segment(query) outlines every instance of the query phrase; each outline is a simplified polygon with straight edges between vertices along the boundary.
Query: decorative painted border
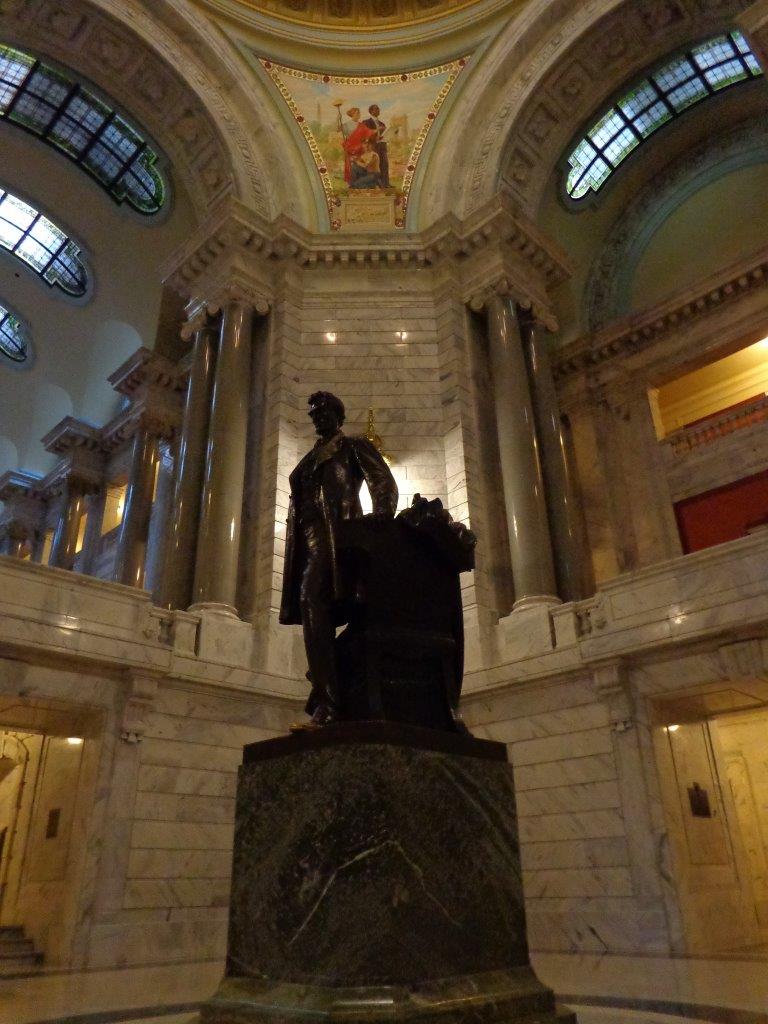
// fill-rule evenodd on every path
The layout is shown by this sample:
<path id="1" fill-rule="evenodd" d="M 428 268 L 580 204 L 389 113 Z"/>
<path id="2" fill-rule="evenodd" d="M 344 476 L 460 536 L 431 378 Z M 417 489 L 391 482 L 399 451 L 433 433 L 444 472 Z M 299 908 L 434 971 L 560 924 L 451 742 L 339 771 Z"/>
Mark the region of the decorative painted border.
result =
<path id="1" fill-rule="evenodd" d="M 354 76 L 342 76 L 320 72 L 311 72 L 283 65 L 262 57 L 257 58 L 284 99 L 308 145 L 321 179 L 331 221 L 331 230 L 339 230 L 342 224 L 334 215 L 334 208 L 341 206 L 341 199 L 334 194 L 330 174 L 309 125 L 297 106 L 281 75 L 305 80 L 342 85 L 371 85 L 392 84 L 413 79 L 424 79 L 450 71 L 449 76 L 433 102 L 423 122 L 409 157 L 401 190 L 397 191 L 395 198 L 396 214 L 395 226 L 404 229 L 408 198 L 417 163 L 429 132 L 437 117 L 439 111 L 459 75 L 469 60 L 469 54 L 453 61 L 432 67 L 388 75 Z"/>

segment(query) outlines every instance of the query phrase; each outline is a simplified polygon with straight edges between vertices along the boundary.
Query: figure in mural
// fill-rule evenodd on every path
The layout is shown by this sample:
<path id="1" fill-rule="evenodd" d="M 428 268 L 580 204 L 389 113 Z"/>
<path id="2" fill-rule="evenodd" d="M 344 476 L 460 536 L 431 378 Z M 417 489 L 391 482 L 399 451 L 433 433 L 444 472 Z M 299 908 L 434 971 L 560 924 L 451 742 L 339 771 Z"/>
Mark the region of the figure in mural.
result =
<path id="1" fill-rule="evenodd" d="M 382 177 L 379 156 L 375 149 L 375 142 L 371 139 L 364 139 L 361 153 L 352 160 L 352 179 L 350 183 L 350 189 L 371 189 L 383 187 Z"/>
<path id="2" fill-rule="evenodd" d="M 301 460 L 290 475 L 290 498 L 287 525 L 283 591 L 280 615 L 281 624 L 302 624 L 312 690 L 307 706 L 315 727 L 337 720 L 340 698 L 334 649 L 336 627 L 345 622 L 343 581 L 338 559 L 336 535 L 341 522 L 363 518 L 359 494 L 363 481 L 367 483 L 371 498 L 374 518 L 386 520 L 393 517 L 397 507 L 398 489 L 389 467 L 373 444 L 364 437 L 348 437 L 340 430 L 346 416 L 343 402 L 331 393 L 321 391 L 309 396 L 309 414 L 318 435 L 315 445 Z"/>
<path id="3" fill-rule="evenodd" d="M 332 231 L 350 225 L 381 224 L 383 216 L 396 228 L 404 228 L 409 193 L 427 134 L 436 123 L 439 110 L 467 60 L 463 57 L 447 63 L 410 72 L 370 77 L 339 75 L 288 67 L 260 57 L 262 66 L 288 104 L 305 139 L 323 182 Z M 377 162 L 363 145 L 370 138 Z"/>
<path id="4" fill-rule="evenodd" d="M 361 121 L 361 113 L 359 107 L 352 107 L 345 112 L 353 124 L 351 130 L 342 129 L 343 138 L 342 143 L 345 157 L 344 180 L 351 187 L 356 177 L 366 173 L 364 168 L 356 167 L 355 160 L 363 153 L 363 142 L 376 136 L 376 132 Z"/>
<path id="5" fill-rule="evenodd" d="M 376 133 L 373 145 L 379 160 L 379 170 L 381 181 L 381 187 L 386 188 L 390 187 L 389 174 L 388 143 L 382 139 L 387 129 L 386 124 L 380 120 L 380 107 L 376 104 L 372 104 L 368 109 L 370 116 L 362 123 Z"/>

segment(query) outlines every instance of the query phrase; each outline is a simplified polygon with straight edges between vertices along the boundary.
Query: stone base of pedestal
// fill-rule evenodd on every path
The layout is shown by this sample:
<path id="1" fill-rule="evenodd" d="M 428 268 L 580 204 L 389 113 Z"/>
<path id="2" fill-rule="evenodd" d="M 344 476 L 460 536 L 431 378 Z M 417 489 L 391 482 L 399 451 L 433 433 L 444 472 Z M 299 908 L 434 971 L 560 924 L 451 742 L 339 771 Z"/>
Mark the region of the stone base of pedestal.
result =
<path id="1" fill-rule="evenodd" d="M 328 988 L 236 978 L 225 978 L 216 994 L 201 1010 L 201 1024 L 291 1024 L 324 1021 L 342 1024 L 368 1024 L 392 1022 L 407 1024 L 531 1024 L 576 1024 L 576 1014 L 555 1007 L 553 993 L 538 982 L 530 966 L 481 975 L 470 976 L 410 989 L 403 986 Z"/>
<path id="2" fill-rule="evenodd" d="M 503 745 L 391 723 L 352 723 L 247 746 L 238 786 L 227 973 L 217 995 L 203 1007 L 201 1018 L 207 1024 L 270 1024 L 324 1019 L 359 1024 L 380 1020 L 467 1022 L 551 1022 L 576 1018 L 556 1015 L 552 993 L 537 981 L 528 960 L 512 774 Z"/>

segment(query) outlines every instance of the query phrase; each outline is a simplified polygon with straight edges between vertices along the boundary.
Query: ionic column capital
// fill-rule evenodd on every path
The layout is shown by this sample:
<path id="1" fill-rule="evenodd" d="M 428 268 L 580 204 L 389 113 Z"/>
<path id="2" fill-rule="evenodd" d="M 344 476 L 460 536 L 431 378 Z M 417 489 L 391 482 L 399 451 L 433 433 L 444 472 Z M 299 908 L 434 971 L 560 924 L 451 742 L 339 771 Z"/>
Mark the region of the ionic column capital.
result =
<path id="1" fill-rule="evenodd" d="M 519 308 L 527 313 L 551 333 L 555 333 L 559 328 L 558 322 L 549 305 L 536 298 L 530 291 L 504 274 L 501 274 L 470 294 L 467 303 L 473 311 L 478 312 L 486 308 L 494 298 L 506 298 L 512 300 Z"/>
<path id="2" fill-rule="evenodd" d="M 210 315 L 215 315 L 223 311 L 227 305 L 236 303 L 248 306 L 258 315 L 264 316 L 269 312 L 271 304 L 268 297 L 252 283 L 244 281 L 237 281 L 227 283 L 213 293 L 212 297 L 206 302 L 206 307 Z"/>

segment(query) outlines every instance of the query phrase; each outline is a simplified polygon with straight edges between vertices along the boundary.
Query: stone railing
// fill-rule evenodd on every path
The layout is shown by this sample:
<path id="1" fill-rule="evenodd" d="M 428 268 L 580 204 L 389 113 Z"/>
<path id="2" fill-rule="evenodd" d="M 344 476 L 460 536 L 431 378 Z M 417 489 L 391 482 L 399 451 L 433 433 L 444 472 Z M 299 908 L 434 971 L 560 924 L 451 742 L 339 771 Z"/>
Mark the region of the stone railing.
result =
<path id="1" fill-rule="evenodd" d="M 576 675 L 607 660 L 637 657 L 640 653 L 694 643 L 723 643 L 746 632 L 768 633 L 768 530 L 759 530 L 753 535 L 615 578 L 600 585 L 594 597 L 576 603 L 520 609 L 500 621 L 493 634 L 479 643 L 474 628 L 467 631 L 468 652 L 465 694 L 478 696 L 530 679 Z M 0 658 L 49 661 L 54 656 L 58 665 L 141 671 L 152 675 L 286 700 L 297 708 L 307 694 L 302 666 L 285 656 L 281 672 L 258 669 L 260 636 L 251 624 L 212 612 L 167 611 L 153 606 L 149 593 L 136 589 L 0 555 Z"/>
<path id="2" fill-rule="evenodd" d="M 285 675 L 259 669 L 258 634 L 250 623 L 209 612 L 169 611 L 153 606 L 151 595 L 146 591 L 10 557 L 0 556 L 0 658 L 22 659 L 31 663 L 54 659 L 57 666 L 108 672 L 138 671 L 160 679 L 169 678 L 294 702 L 305 699 L 306 685 L 300 670 L 292 671 L 289 657 L 284 658 Z"/>
<path id="3" fill-rule="evenodd" d="M 474 637 L 468 633 L 468 663 L 464 691 L 470 699 L 527 680 L 581 675 L 607 660 L 631 658 L 693 643 L 724 643 L 753 631 L 763 634 L 768 630 L 768 530 L 758 530 L 752 535 L 620 576 L 601 584 L 594 596 L 584 601 L 547 608 L 543 606 L 517 610 L 500 621 L 493 637 L 486 640 L 477 652 Z"/>
<path id="4" fill-rule="evenodd" d="M 768 421 L 768 394 L 735 408 L 714 414 L 692 425 L 678 429 L 663 439 L 661 443 L 668 447 L 675 456 L 682 456 L 691 451 L 740 430 Z"/>

